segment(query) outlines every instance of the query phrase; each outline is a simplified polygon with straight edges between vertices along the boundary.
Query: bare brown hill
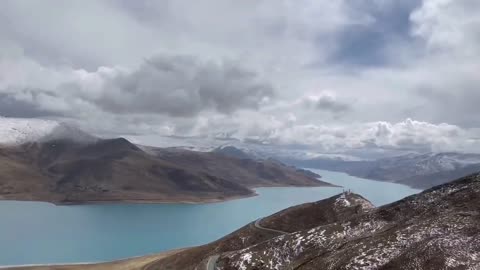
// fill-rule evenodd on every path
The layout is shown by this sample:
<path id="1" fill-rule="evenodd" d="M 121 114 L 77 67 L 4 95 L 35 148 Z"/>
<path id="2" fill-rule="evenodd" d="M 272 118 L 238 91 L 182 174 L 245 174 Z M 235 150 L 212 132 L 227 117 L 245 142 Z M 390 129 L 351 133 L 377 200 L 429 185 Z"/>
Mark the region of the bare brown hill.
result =
<path id="1" fill-rule="evenodd" d="M 41 143 L 29 143 L 18 146 L 0 147 L 0 199 L 31 200 L 47 201 L 57 203 L 77 203 L 119 201 L 146 202 L 210 202 L 254 195 L 253 187 L 264 186 L 314 186 L 329 185 L 293 168 L 273 161 L 256 161 L 227 157 L 213 153 L 203 153 L 183 150 L 159 149 L 151 148 L 146 151 L 124 139 L 98 140 L 94 143 L 78 143 L 67 140 L 57 140 Z"/>

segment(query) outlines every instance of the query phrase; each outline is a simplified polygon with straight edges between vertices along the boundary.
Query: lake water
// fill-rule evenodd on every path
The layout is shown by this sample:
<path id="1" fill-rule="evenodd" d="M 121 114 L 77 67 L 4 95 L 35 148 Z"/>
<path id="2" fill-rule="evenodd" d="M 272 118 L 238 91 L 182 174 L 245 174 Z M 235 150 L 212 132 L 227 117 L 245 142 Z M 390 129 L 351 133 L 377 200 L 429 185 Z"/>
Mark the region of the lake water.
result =
<path id="1" fill-rule="evenodd" d="M 101 205 L 57 206 L 47 203 L 33 202 L 0 201 L 0 265 L 94 262 L 107 261 L 159 252 L 171 249 L 208 243 L 225 235 L 260 217 L 266 216 L 290 206 L 322 199 L 332 196 L 341 192 L 343 188 L 257 188 L 259 196 L 220 203 L 199 205 L 173 204 L 123 204 Z M 362 179 L 341 173 L 318 170 L 312 170 L 322 175 L 324 180 L 344 187 L 364 196 L 378 206 L 403 198 L 420 191 L 401 185 Z"/>

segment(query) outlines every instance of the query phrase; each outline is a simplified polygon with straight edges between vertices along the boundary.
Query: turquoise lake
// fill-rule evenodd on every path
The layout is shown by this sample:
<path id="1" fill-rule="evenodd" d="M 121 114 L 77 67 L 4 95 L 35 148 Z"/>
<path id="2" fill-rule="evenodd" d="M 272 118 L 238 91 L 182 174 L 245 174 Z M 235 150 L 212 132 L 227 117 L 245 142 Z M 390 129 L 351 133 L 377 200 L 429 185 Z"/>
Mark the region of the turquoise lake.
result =
<path id="1" fill-rule="evenodd" d="M 323 176 L 323 180 L 342 186 L 344 188 L 257 188 L 259 196 L 220 203 L 198 205 L 176 204 L 120 204 L 98 205 L 58 206 L 46 203 L 34 202 L 0 201 L 0 265 L 48 264 L 110 261 L 123 258 L 155 253 L 171 249 L 204 244 L 219 238 L 258 218 L 266 216 L 293 205 L 320 200 L 337 194 L 346 188 L 364 196 L 377 206 L 392 202 L 420 191 L 401 185 L 358 178 L 341 173 L 319 170 L 312 170 Z"/>

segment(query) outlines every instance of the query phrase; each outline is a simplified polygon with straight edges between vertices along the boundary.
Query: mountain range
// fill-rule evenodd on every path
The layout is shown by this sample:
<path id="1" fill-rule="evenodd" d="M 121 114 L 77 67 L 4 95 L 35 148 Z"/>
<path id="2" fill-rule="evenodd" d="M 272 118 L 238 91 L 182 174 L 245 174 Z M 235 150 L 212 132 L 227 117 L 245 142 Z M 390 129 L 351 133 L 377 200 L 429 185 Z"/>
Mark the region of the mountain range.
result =
<path id="1" fill-rule="evenodd" d="M 270 159 L 275 159 L 287 164 L 303 168 L 319 169 L 342 172 L 358 177 L 376 180 L 398 183 L 421 189 L 429 188 L 433 186 L 448 182 L 449 180 L 459 178 L 480 171 L 480 154 L 458 153 L 451 152 L 445 153 L 411 153 L 395 156 L 367 160 L 352 156 L 320 154 L 312 157 L 293 155 L 286 155 L 282 152 L 278 154 L 270 153 Z M 259 148 L 255 150 L 235 147 L 230 145 L 214 148 L 212 151 L 216 153 L 220 153 L 227 156 L 238 156 L 246 158 L 258 159 L 262 159 L 265 153 L 261 154 L 257 152 Z"/>
<path id="2" fill-rule="evenodd" d="M 276 145 L 268 145 L 231 139 L 227 140 L 188 137 L 182 138 L 165 137 L 169 144 L 181 149 L 194 149 L 199 151 L 220 153 L 227 156 L 253 159 L 258 160 L 271 159 L 302 168 L 321 169 L 342 172 L 358 177 L 398 183 L 421 189 L 428 188 L 475 172 L 480 170 L 480 154 L 453 152 L 417 152 L 410 150 L 402 150 L 358 149 L 347 152 L 331 153 L 320 152 L 303 147 Z"/>
<path id="3" fill-rule="evenodd" d="M 320 176 L 271 160 L 258 160 L 229 157 L 215 153 L 196 152 L 182 149 L 149 147 L 136 145 L 123 138 L 109 139 L 100 139 L 72 127 L 51 122 L 29 123 L 20 121 L 15 123 L 10 122 L 10 131 L 3 129 L 4 141 L 0 146 L 0 199 L 45 201 L 61 204 L 120 201 L 141 202 L 187 202 L 191 203 L 212 202 L 255 195 L 254 187 L 285 186 L 329 186 L 330 184 L 317 180 Z"/>
<path id="4" fill-rule="evenodd" d="M 405 154 L 390 152 L 383 156 L 377 154 L 375 158 L 371 157 L 367 159 L 363 155 L 343 153 L 335 154 L 310 152 L 310 150 L 261 144 L 230 139 L 216 140 L 189 137 L 185 138 L 161 137 L 155 137 L 155 145 L 163 145 L 156 149 L 168 149 L 170 153 L 175 149 L 177 154 L 183 151 L 193 156 L 193 152 L 201 158 L 209 155 L 201 154 L 208 152 L 235 159 L 247 159 L 262 162 L 279 163 L 274 160 L 293 166 L 304 168 L 320 169 L 343 172 L 363 178 L 392 182 L 408 185 L 415 188 L 424 189 L 473 173 L 480 170 L 480 155 L 465 153 L 423 153 L 409 152 Z M 0 145 L 16 146 L 30 142 L 43 143 L 56 140 L 70 140 L 76 143 L 94 143 L 98 138 L 90 135 L 75 127 L 50 120 L 0 118 Z M 153 147 L 140 147 L 142 151 L 152 153 Z M 157 154 L 162 151 L 154 150 Z M 190 164 L 183 164 L 188 168 Z"/>

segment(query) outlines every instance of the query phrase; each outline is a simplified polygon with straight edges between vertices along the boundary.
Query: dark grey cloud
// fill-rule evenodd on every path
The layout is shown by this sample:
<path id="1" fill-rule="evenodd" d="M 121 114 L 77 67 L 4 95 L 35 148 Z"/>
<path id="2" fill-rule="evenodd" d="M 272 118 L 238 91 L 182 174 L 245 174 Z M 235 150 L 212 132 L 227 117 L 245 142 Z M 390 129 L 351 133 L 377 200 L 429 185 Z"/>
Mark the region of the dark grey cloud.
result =
<path id="1" fill-rule="evenodd" d="M 139 0 L 135 1 L 125 0 L 117 0 L 112 2 L 117 6 L 121 8 L 128 14 L 136 20 L 143 23 L 151 23 L 157 21 L 162 20 L 169 16 L 171 1 L 159 1 Z"/>
<path id="2" fill-rule="evenodd" d="M 223 62 L 201 61 L 191 56 L 169 56 L 161 55 L 145 60 L 138 68 L 131 70 L 119 68 L 106 68 L 93 72 L 82 71 L 72 74 L 67 74 L 71 79 L 50 89 L 30 88 L 23 88 L 19 86 L 9 89 L 0 90 L 0 115 L 15 117 L 43 117 L 47 116 L 82 117 L 105 113 L 122 115 L 129 118 L 135 115 L 150 115 L 180 117 L 195 117 L 204 112 L 210 112 L 228 115 L 239 110 L 255 110 L 274 97 L 274 90 L 272 85 L 267 81 L 261 79 L 256 72 L 244 68 L 235 62 Z"/>
<path id="3" fill-rule="evenodd" d="M 91 100 L 105 111 L 116 113 L 147 113 L 186 117 L 195 115 L 202 111 L 215 111 L 224 114 L 228 114 L 241 109 L 258 109 L 261 104 L 274 95 L 273 87 L 267 82 L 261 80 L 255 72 L 239 67 L 235 62 L 202 62 L 194 57 L 186 56 L 157 56 L 147 60 L 136 70 L 132 72 L 122 73 L 106 81 L 100 98 Z"/>
<path id="4" fill-rule="evenodd" d="M 14 95 L 10 94 L 0 93 L 0 116 L 8 117 L 23 118 L 42 117 L 53 116 L 58 115 L 51 111 L 45 110 L 40 108 L 33 102 L 26 101 L 17 99 Z"/>
<path id="5" fill-rule="evenodd" d="M 332 96 L 327 95 L 323 95 L 325 96 L 321 96 L 317 101 L 316 100 L 315 107 L 320 110 L 330 111 L 336 113 L 342 113 L 350 110 L 351 109 L 351 105 L 345 102 L 338 101 L 337 99 Z"/>
<path id="6" fill-rule="evenodd" d="M 339 117 L 352 110 L 354 105 L 352 101 L 340 99 L 336 97 L 333 93 L 327 92 L 322 92 L 317 95 L 310 95 L 303 98 L 302 106 L 316 110 L 326 112 L 331 114 L 335 117 Z"/>
<path id="7" fill-rule="evenodd" d="M 334 49 L 328 57 L 329 62 L 336 65 L 371 66 L 378 66 L 391 64 L 390 51 L 395 44 L 402 43 L 414 43 L 414 38 L 411 37 L 410 32 L 411 24 L 410 19 L 410 15 L 412 11 L 419 7 L 422 1 L 412 0 L 397 1 L 393 0 L 382 1 L 368 0 L 356 0 L 350 2 L 351 8 L 363 13 L 370 18 L 371 22 L 363 24 L 353 24 L 348 26 L 336 33 L 333 38 L 335 44 Z M 319 43 L 326 42 L 320 38 Z"/>
<path id="8" fill-rule="evenodd" d="M 466 80 L 464 81 L 440 86 L 427 84 L 418 88 L 416 92 L 418 96 L 422 101 L 422 106 L 415 109 L 415 114 L 431 122 L 445 122 L 455 124 L 463 127 L 470 128 L 480 127 L 480 119 L 478 116 L 480 112 L 480 80 Z"/>

